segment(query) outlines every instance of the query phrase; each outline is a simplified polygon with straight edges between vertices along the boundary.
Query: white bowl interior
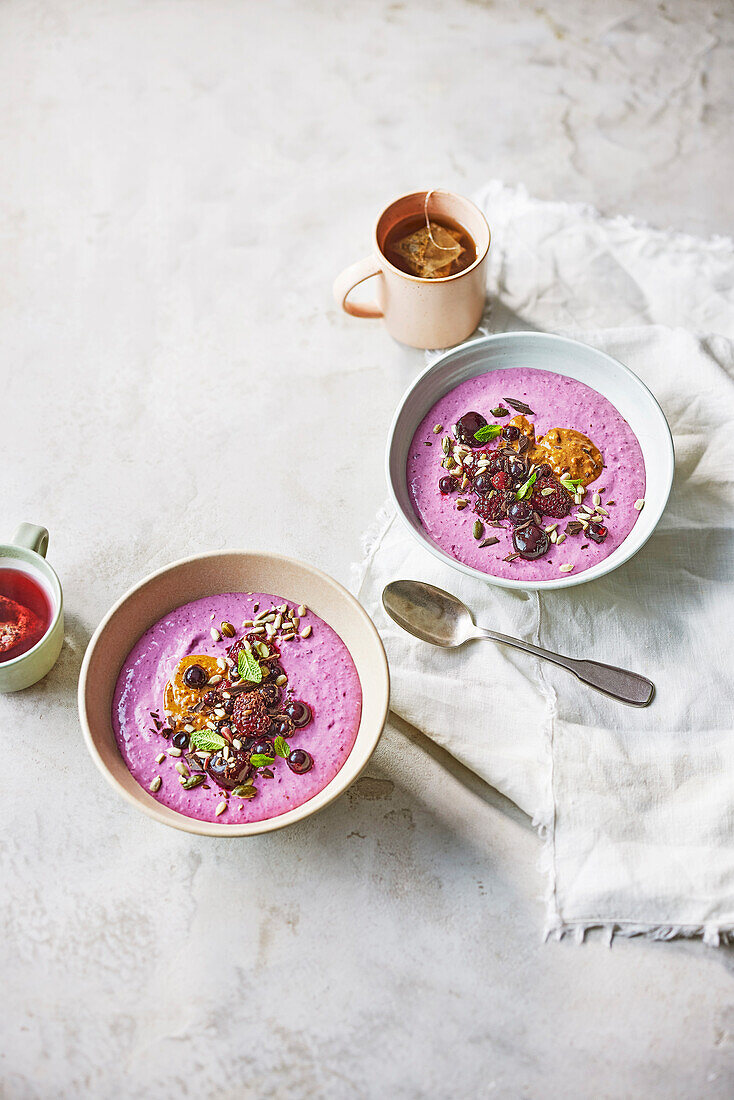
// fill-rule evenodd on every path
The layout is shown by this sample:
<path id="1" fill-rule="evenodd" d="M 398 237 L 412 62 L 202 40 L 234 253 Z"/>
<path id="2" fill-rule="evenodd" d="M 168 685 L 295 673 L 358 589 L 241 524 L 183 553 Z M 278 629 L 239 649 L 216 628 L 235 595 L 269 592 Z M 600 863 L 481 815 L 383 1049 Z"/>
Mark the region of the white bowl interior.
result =
<path id="1" fill-rule="evenodd" d="M 372 621 L 355 599 L 339 584 L 319 570 L 289 558 L 241 551 L 223 551 L 181 560 L 153 574 L 123 596 L 102 621 L 88 647 L 80 674 L 79 695 L 80 718 L 90 752 L 101 771 L 117 791 L 156 820 L 189 832 L 217 836 L 249 835 L 274 830 L 310 815 L 337 797 L 357 778 L 373 752 L 385 722 L 389 701 L 389 675 L 384 648 Z M 307 606 L 339 633 L 354 661 L 362 687 L 362 715 L 354 746 L 342 768 L 326 787 L 306 803 L 280 816 L 263 821 L 231 825 L 194 820 L 163 805 L 133 779 L 119 751 L 111 722 L 112 698 L 119 671 L 129 651 L 143 632 L 171 609 L 203 596 L 229 592 L 264 591 Z"/>
<path id="2" fill-rule="evenodd" d="M 501 587 L 541 590 L 575 586 L 605 575 L 630 558 L 651 536 L 667 503 L 674 472 L 673 440 L 665 416 L 653 395 L 636 375 L 609 355 L 583 343 L 547 333 L 517 332 L 485 337 L 461 346 L 441 357 L 410 386 L 397 411 L 389 436 L 387 454 L 387 480 L 395 505 L 411 531 L 434 555 L 460 571 Z M 457 561 L 428 536 L 417 518 L 409 493 L 406 474 L 409 447 L 417 426 L 436 401 L 463 381 L 486 372 L 520 367 L 541 369 L 578 379 L 607 398 L 626 419 L 640 443 L 646 467 L 645 506 L 629 536 L 607 558 L 579 574 L 535 582 L 494 577 Z"/>

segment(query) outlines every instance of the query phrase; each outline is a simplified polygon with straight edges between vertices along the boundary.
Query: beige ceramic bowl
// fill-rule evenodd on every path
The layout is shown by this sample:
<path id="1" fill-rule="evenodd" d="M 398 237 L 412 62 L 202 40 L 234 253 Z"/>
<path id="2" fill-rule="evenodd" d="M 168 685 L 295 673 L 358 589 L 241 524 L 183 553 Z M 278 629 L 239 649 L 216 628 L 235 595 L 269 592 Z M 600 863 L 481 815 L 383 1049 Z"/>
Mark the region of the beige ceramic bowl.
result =
<path id="1" fill-rule="evenodd" d="M 90 641 L 81 669 L 78 699 L 81 724 L 90 753 L 102 773 L 119 794 L 158 822 L 195 834 L 220 837 L 253 835 L 278 829 L 313 814 L 343 793 L 361 773 L 376 747 L 386 719 L 389 702 L 389 672 L 383 645 L 372 621 L 360 605 L 342 586 L 316 568 L 283 556 L 241 551 L 220 551 L 184 559 L 155 572 L 124 595 L 106 615 Z M 195 820 L 160 804 L 132 778 L 119 752 L 111 723 L 111 704 L 117 677 L 128 652 L 146 629 L 171 610 L 193 600 L 217 593 L 263 591 L 306 605 L 333 628 L 345 643 L 357 667 L 363 694 L 362 714 L 356 741 L 343 767 L 324 789 L 304 804 L 270 820 L 232 825 Z"/>

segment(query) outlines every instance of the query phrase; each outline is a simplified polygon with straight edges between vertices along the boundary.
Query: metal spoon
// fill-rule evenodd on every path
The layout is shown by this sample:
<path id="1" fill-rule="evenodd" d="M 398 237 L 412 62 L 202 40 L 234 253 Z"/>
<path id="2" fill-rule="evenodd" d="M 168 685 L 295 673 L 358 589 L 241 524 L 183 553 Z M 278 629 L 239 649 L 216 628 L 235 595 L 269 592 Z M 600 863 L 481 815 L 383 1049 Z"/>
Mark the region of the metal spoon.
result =
<path id="1" fill-rule="evenodd" d="M 413 580 L 398 580 L 387 584 L 382 595 L 383 606 L 390 617 L 401 627 L 419 639 L 444 648 L 457 647 L 472 639 L 485 638 L 511 646 L 545 659 L 570 671 L 581 681 L 609 696 L 631 706 L 644 707 L 651 703 L 655 690 L 654 684 L 649 679 L 631 671 L 594 661 L 573 659 L 488 629 L 476 626 L 470 611 L 458 598 L 427 583 Z"/>

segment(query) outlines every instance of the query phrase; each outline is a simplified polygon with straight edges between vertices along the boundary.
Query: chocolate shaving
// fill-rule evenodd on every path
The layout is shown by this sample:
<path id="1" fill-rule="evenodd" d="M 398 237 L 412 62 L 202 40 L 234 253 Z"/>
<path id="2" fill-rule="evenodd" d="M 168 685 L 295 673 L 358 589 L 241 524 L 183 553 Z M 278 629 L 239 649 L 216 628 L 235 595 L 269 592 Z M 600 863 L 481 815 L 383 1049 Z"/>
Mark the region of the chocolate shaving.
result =
<path id="1" fill-rule="evenodd" d="M 517 441 L 517 453 L 521 454 L 530 447 L 530 440 L 525 434 L 521 434 Z"/>
<path id="2" fill-rule="evenodd" d="M 517 399 L 512 399 L 505 397 L 504 401 L 519 413 L 530 415 L 535 415 L 533 410 L 525 403 Z"/>
<path id="3" fill-rule="evenodd" d="M 580 521 L 572 520 L 566 525 L 565 532 L 567 535 L 574 536 L 580 533 L 583 529 L 583 525 Z"/>
<path id="4" fill-rule="evenodd" d="M 492 521 L 488 520 L 487 525 L 504 530 L 505 528 L 504 523 L 496 521 Z"/>
<path id="5" fill-rule="evenodd" d="M 236 695 L 249 690 L 253 690 L 253 681 L 243 681 L 232 685 L 227 690 L 230 695 Z"/>
<path id="6" fill-rule="evenodd" d="M 479 547 L 482 548 L 499 543 L 499 538 L 492 536 L 482 540 L 479 544 Z"/>
<path id="7" fill-rule="evenodd" d="M 581 547 L 582 550 L 589 548 L 589 544 L 587 543 L 588 544 L 583 544 Z"/>
<path id="8" fill-rule="evenodd" d="M 533 523 L 532 516 L 531 518 L 514 527 L 515 531 L 521 530 Z"/>
<path id="9" fill-rule="evenodd" d="M 520 556 L 519 552 L 508 554 L 503 560 L 507 562 L 511 562 Z"/>

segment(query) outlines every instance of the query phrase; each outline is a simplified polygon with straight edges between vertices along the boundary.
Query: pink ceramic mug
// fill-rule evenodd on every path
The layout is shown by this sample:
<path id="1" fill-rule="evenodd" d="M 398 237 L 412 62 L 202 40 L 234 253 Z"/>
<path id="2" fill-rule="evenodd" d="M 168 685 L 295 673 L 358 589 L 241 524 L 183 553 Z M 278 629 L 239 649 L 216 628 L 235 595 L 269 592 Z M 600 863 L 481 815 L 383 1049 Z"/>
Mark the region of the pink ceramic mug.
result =
<path id="1" fill-rule="evenodd" d="M 333 288 L 336 301 L 350 315 L 361 318 L 382 318 L 390 334 L 402 343 L 419 348 L 444 348 L 461 342 L 473 333 L 481 319 L 486 295 L 485 271 L 491 236 L 485 216 L 473 203 L 456 194 L 437 189 L 429 193 L 429 216 L 445 217 L 464 227 L 475 241 L 477 255 L 474 262 L 462 272 L 442 278 L 429 279 L 408 274 L 393 265 L 386 257 L 383 250 L 386 237 L 396 223 L 407 217 L 424 214 L 426 191 L 408 194 L 392 202 L 379 216 L 375 229 L 373 255 L 348 267 L 337 277 Z M 378 276 L 376 302 L 364 304 L 351 303 L 348 296 L 356 286 L 373 276 Z"/>

